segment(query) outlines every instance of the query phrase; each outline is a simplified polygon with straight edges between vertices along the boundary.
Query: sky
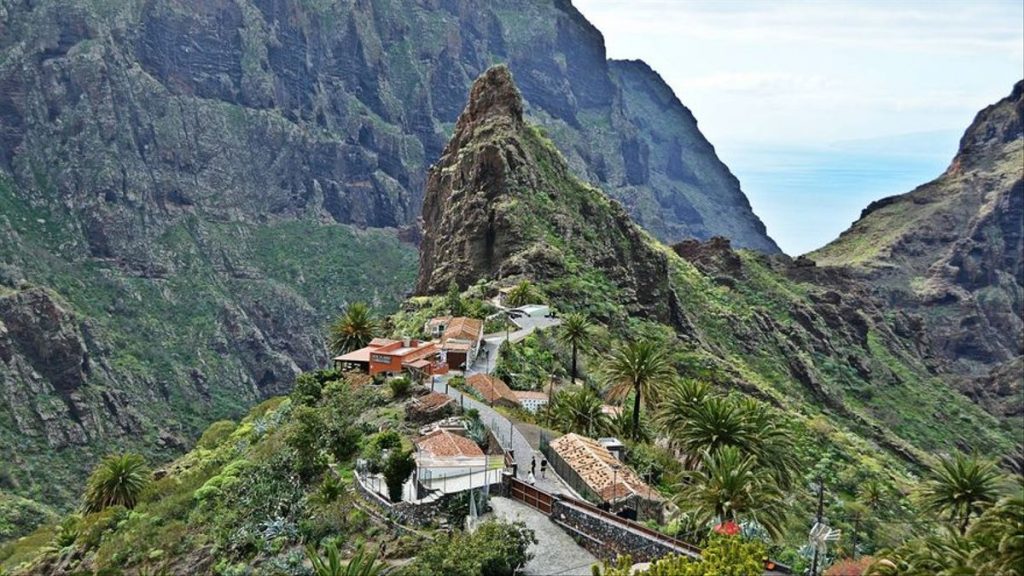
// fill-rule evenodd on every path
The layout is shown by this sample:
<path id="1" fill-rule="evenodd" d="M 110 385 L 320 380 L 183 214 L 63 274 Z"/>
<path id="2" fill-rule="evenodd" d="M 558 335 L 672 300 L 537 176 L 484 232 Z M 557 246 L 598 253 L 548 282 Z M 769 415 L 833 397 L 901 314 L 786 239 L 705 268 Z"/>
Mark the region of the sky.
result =
<path id="1" fill-rule="evenodd" d="M 1014 83 L 1024 77 L 1024 1 L 963 1 L 717 0 L 574 0 L 574 4 L 604 35 L 609 59 L 642 59 L 656 69 L 698 119 L 698 126 L 739 180 L 754 209 L 784 251 L 796 256 L 826 244 L 849 226 L 871 200 L 905 192 L 940 175 L 955 154 L 960 136 L 980 109 L 1008 95 Z"/>

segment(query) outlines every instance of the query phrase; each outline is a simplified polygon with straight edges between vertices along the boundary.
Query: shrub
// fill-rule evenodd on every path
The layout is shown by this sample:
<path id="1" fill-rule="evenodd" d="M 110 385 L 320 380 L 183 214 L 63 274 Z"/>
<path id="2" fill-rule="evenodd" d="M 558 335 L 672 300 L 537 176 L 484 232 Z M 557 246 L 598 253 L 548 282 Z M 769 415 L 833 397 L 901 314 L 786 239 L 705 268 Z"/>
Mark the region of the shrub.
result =
<path id="1" fill-rule="evenodd" d="M 483 574 L 490 576 L 510 576 L 517 573 L 532 557 L 528 547 L 537 542 L 534 533 L 521 522 L 510 523 L 491 521 L 481 524 L 473 534 L 461 532 L 437 539 L 421 552 L 414 562 L 400 570 L 397 574 L 423 576 L 475 576 Z"/>
<path id="2" fill-rule="evenodd" d="M 230 420 L 222 420 L 213 423 L 204 431 L 197 444 L 198 448 L 213 449 L 223 441 L 228 438 L 237 427 L 236 423 Z"/>
<path id="3" fill-rule="evenodd" d="M 412 384 L 409 378 L 404 376 L 389 379 L 388 384 L 394 398 L 402 398 L 409 394 Z"/>
<path id="4" fill-rule="evenodd" d="M 415 467 L 415 462 L 411 452 L 407 452 L 400 450 L 393 450 L 390 454 L 383 468 L 383 472 L 388 490 L 389 498 L 394 502 L 400 501 L 402 496 L 402 487 L 405 482 L 413 471 Z"/>
<path id="5" fill-rule="evenodd" d="M 299 475 L 305 478 L 311 478 L 322 472 L 326 466 L 326 460 L 321 450 L 321 443 L 324 436 L 325 426 L 320 414 L 317 410 L 308 406 L 299 406 L 294 411 L 292 417 L 293 422 L 286 433 L 285 442 L 292 449 L 294 469 Z"/>

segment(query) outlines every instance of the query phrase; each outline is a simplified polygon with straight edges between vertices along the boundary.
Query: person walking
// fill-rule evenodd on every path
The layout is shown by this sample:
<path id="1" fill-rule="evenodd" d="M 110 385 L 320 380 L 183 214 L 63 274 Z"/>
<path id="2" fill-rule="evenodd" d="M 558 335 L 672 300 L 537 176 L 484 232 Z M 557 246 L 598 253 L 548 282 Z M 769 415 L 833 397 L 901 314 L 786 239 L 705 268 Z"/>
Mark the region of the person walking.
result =
<path id="1" fill-rule="evenodd" d="M 536 470 L 536 457 L 532 455 L 531 459 L 531 463 L 530 472 L 535 474 Z"/>
<path id="2" fill-rule="evenodd" d="M 540 465 L 541 471 L 541 478 L 546 478 L 547 461 L 545 457 L 542 456 Z"/>

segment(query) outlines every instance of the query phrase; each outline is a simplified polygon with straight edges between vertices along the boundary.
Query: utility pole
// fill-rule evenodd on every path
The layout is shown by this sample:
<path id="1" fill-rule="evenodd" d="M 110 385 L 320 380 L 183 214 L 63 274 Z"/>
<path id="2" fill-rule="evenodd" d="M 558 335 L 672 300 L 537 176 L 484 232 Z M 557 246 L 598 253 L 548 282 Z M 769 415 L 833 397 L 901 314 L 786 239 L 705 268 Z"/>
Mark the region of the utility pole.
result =
<path id="1" fill-rule="evenodd" d="M 821 476 L 817 477 L 818 485 L 818 503 L 815 523 L 816 525 L 821 524 L 823 513 L 823 480 Z M 815 543 L 810 575 L 813 576 L 817 576 L 818 572 L 818 547 Z"/>
<path id="2" fill-rule="evenodd" d="M 853 530 L 852 556 L 855 561 L 857 557 L 858 533 L 859 529 L 859 516 L 854 519 Z"/>

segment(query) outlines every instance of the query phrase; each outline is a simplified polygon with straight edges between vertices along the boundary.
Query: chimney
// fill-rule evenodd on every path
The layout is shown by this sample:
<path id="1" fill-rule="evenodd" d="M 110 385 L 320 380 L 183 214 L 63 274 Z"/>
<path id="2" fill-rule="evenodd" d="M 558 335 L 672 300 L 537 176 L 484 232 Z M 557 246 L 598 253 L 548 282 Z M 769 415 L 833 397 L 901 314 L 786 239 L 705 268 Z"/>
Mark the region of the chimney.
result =
<path id="1" fill-rule="evenodd" d="M 409 337 L 405 336 L 402 340 L 403 344 L 403 347 L 407 348 L 411 346 L 411 341 Z"/>

